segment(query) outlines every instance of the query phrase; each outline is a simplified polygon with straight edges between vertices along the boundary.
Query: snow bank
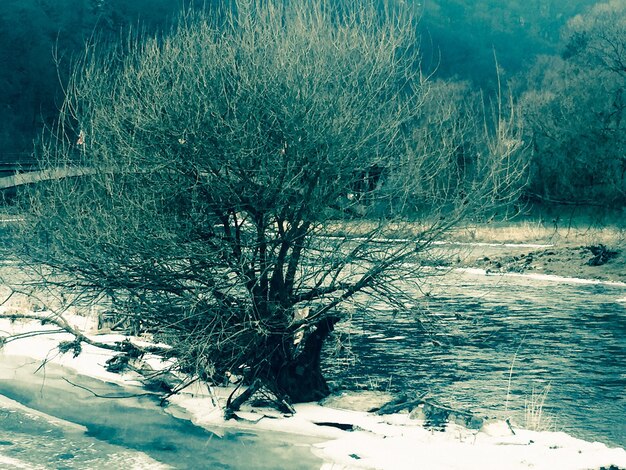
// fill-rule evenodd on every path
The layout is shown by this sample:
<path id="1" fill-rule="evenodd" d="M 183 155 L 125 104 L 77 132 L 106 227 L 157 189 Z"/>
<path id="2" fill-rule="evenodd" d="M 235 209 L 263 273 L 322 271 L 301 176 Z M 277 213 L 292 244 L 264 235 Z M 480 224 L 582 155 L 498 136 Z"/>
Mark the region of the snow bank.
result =
<path id="1" fill-rule="evenodd" d="M 396 470 L 421 468 L 430 469 L 499 469 L 595 469 L 615 465 L 626 468 L 626 450 L 617 448 L 611 449 L 601 443 L 589 443 L 562 433 L 513 430 L 503 422 L 492 422 L 478 430 L 471 430 L 452 424 L 443 431 L 430 430 L 423 427 L 423 422 L 411 419 L 408 414 L 378 416 L 371 413 L 333 409 L 315 404 L 295 405 L 296 415 L 277 419 L 275 411 L 266 416 L 264 409 L 238 413 L 245 421 L 224 421 L 221 412 L 205 398 L 184 394 L 174 397 L 173 402 L 197 424 L 213 430 L 217 427 L 260 429 L 294 433 L 317 437 L 325 440 L 313 446 L 313 452 L 327 462 L 321 470 L 329 470 L 370 468 Z M 331 425 L 343 425 L 351 430 L 342 430 Z"/>
<path id="2" fill-rule="evenodd" d="M 365 468 L 388 469 L 430 468 L 443 469 L 596 469 L 613 465 L 626 468 L 626 450 L 618 448 L 610 449 L 605 444 L 585 442 L 562 433 L 513 430 L 503 422 L 490 422 L 479 430 L 471 430 L 452 424 L 443 431 L 435 431 L 424 428 L 421 421 L 412 419 L 406 414 L 379 416 L 363 411 L 353 411 L 314 404 L 295 405 L 296 415 L 285 416 L 271 409 L 244 408 L 237 413 L 239 420 L 223 420 L 222 407 L 233 388 L 213 388 L 199 383 L 176 396 L 172 397 L 168 411 L 179 417 L 185 417 L 212 431 L 229 428 L 272 431 L 310 436 L 320 440 L 310 449 L 325 461 L 322 470 L 357 469 Z M 47 331 L 44 335 L 28 336 L 6 343 L 0 353 L 0 366 L 2 355 L 26 356 L 39 360 L 52 361 L 89 376 L 128 385 L 138 385 L 138 377 L 132 373 L 121 375 L 106 372 L 103 365 L 114 353 L 85 345 L 81 354 L 76 358 L 70 353 L 61 355 L 56 348 L 59 341 L 72 339 L 69 334 L 56 332 L 57 328 L 34 321 L 11 321 L 2 319 L 0 323 L 0 333 L 4 336 L 25 333 L 29 331 Z M 98 335 L 97 341 L 119 341 L 125 338 L 120 335 Z M 0 463 L 20 468 L 20 463 L 0 456 Z M 155 366 L 162 365 L 158 358 L 152 357 L 149 361 Z M 0 375 L 6 377 L 10 373 L 0 367 Z"/>
<path id="3" fill-rule="evenodd" d="M 484 432 L 472 433 L 465 429 L 452 426 L 445 432 L 430 432 L 422 428 L 404 426 L 401 434 L 388 436 L 376 433 L 356 432 L 341 438 L 318 445 L 324 455 L 348 468 L 412 469 L 416 468 L 435 469 L 509 469 L 588 469 L 615 464 L 622 466 L 626 465 L 626 454 L 623 449 L 607 449 L 603 444 L 582 442 L 563 433 L 540 433 L 516 430 L 516 436 L 490 436 Z"/>
<path id="4" fill-rule="evenodd" d="M 626 283 L 618 281 L 609 281 L 594 279 L 588 279 L 568 277 L 547 274 L 504 272 L 489 272 L 486 270 L 478 268 L 456 268 L 455 271 L 473 275 L 494 276 L 517 277 L 525 278 L 535 280 L 555 282 L 577 284 L 605 285 L 619 287 L 626 287 Z"/>
<path id="5" fill-rule="evenodd" d="M 0 335 L 4 337 L 15 335 L 21 335 L 20 339 L 8 341 L 0 350 L 0 378 L 6 378 L 10 371 L 6 370 L 1 360 L 2 356 L 16 356 L 54 363 L 66 367 L 74 369 L 80 374 L 115 383 L 123 383 L 128 385 L 141 386 L 138 374 L 130 373 L 123 375 L 109 372 L 105 370 L 106 361 L 114 356 L 116 352 L 95 347 L 85 343 L 81 344 L 82 352 L 75 358 L 71 352 L 63 354 L 56 348 L 61 341 L 73 341 L 74 337 L 68 333 L 63 332 L 55 325 L 50 324 L 42 325 L 39 321 L 31 320 L 12 320 L 0 318 Z M 123 340 L 127 337 L 117 334 L 96 336 L 99 342 L 112 344 Z M 86 320 L 77 317 L 73 326 Z M 28 336 L 29 332 L 38 333 L 33 336 Z M 46 312 L 41 312 L 44 318 Z"/>
<path id="6" fill-rule="evenodd" d="M 358 242 L 379 243 L 397 244 L 410 243 L 427 243 L 433 246 L 486 247 L 519 248 L 530 248 L 537 249 L 554 247 L 553 244 L 514 243 L 500 243 L 478 242 L 464 242 L 440 240 L 432 241 L 408 238 L 368 237 L 344 236 L 327 235 L 323 237 L 330 240 Z"/>

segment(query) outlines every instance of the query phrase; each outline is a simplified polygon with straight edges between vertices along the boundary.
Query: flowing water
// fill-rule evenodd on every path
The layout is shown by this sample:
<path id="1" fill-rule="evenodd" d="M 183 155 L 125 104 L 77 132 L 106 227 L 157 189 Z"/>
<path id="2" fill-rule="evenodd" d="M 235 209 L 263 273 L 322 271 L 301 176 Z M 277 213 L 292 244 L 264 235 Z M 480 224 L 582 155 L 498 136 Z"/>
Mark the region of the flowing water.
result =
<path id="1" fill-rule="evenodd" d="M 383 311 L 374 315 L 357 313 L 350 323 L 339 325 L 337 335 L 345 345 L 348 340 L 355 359 L 344 353 L 343 362 L 334 357 L 325 365 L 333 370 L 332 379 L 343 386 L 386 389 L 421 395 L 426 392 L 447 403 L 497 416 L 512 416 L 516 422 L 525 425 L 524 414 L 529 402 L 540 403 L 540 395 L 549 384 L 539 427 L 565 431 L 582 438 L 604 442 L 610 445 L 626 446 L 626 286 L 547 281 L 528 278 L 453 272 L 430 280 L 423 289 L 431 295 L 416 294 L 421 300 L 419 310 L 409 312 Z"/>
<path id="2" fill-rule="evenodd" d="M 440 401 L 494 416 L 510 416 L 524 426 L 524 405 L 550 386 L 544 405 L 542 426 L 613 445 L 626 446 L 626 286 L 546 281 L 526 277 L 490 276 L 458 272 L 431 278 L 422 290 L 431 295 L 416 292 L 416 310 L 403 312 L 379 308 L 376 314 L 356 313 L 351 321 L 338 325 L 336 337 L 350 347 L 326 359 L 325 367 L 335 385 L 346 388 L 374 388 L 419 395 L 428 392 Z M 279 437 L 266 433 L 227 433 L 221 437 L 166 414 L 147 398 L 103 401 L 78 388 L 67 394 L 67 383 L 58 386 L 61 375 L 67 378 L 69 371 L 54 372 L 50 365 L 45 387 L 31 380 L 32 370 L 16 381 L 0 377 L 0 468 L 229 468 L 292 468 L 295 460 L 300 468 L 319 468 L 321 462 L 311 454 L 307 439 Z M 113 385 L 74 376 L 87 388 L 106 387 L 105 393 L 120 393 Z M 2 394 L 30 408 L 22 408 L 14 402 L 1 399 Z"/>

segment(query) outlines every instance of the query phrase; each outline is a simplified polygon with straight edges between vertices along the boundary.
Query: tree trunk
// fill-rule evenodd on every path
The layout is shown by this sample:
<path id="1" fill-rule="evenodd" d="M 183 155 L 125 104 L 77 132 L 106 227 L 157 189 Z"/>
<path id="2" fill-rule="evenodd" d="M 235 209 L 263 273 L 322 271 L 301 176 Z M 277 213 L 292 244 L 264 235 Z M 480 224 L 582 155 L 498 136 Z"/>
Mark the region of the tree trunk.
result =
<path id="1" fill-rule="evenodd" d="M 339 321 L 339 317 L 328 317 L 319 321 L 315 326 L 315 330 L 306 337 L 301 353 L 296 358 L 289 361 L 280 368 L 276 377 L 276 384 L 280 392 L 287 396 L 292 403 L 317 401 L 329 395 L 330 390 L 321 370 L 321 354 L 323 343 L 334 329 L 334 325 Z"/>

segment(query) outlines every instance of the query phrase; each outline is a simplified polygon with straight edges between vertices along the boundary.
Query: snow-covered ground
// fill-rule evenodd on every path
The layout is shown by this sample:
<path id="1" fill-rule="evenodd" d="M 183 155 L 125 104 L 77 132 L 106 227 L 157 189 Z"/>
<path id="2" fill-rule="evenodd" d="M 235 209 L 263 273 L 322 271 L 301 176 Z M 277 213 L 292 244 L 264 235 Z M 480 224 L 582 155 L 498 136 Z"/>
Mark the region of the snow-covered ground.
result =
<path id="1" fill-rule="evenodd" d="M 170 412 L 212 430 L 230 428 L 273 431 L 311 436 L 320 440 L 310 450 L 324 461 L 323 470 L 367 468 L 395 469 L 597 469 L 614 465 L 626 469 L 626 450 L 618 448 L 609 448 L 604 444 L 586 442 L 559 432 L 537 432 L 511 428 L 507 423 L 487 421 L 478 431 L 451 424 L 443 431 L 424 429 L 423 422 L 404 414 L 379 416 L 368 412 L 343 409 L 338 407 L 352 408 L 359 397 L 343 397 L 333 401 L 334 405 L 323 406 L 315 403 L 296 405 L 296 415 L 284 416 L 273 410 L 245 408 L 238 414 L 239 420 L 224 421 L 222 411 L 229 389 L 196 385 L 171 398 Z M 60 354 L 57 348 L 59 341 L 74 339 L 66 333 L 53 332 L 59 328 L 49 324 L 44 326 L 35 321 L 1 319 L 0 324 L 0 335 L 6 337 L 31 331 L 49 332 L 6 342 L 0 351 L 0 379 L 10 379 L 11 372 L 2 358 L 6 356 L 27 356 L 35 359 L 49 361 L 74 369 L 81 374 L 130 386 L 139 386 L 139 376 L 131 372 L 122 375 L 106 372 L 104 364 L 114 353 L 84 344 L 81 354 L 74 358 L 72 353 Z M 93 331 L 93 320 L 70 316 L 68 320 L 83 331 Z M 96 335 L 99 342 L 111 342 L 123 340 L 121 335 Z M 157 356 L 145 358 L 152 367 L 163 367 L 163 363 Z M 0 464 L 10 464 L 8 457 L 3 457 L 0 448 Z M 327 423 L 344 425 L 346 431 Z"/>

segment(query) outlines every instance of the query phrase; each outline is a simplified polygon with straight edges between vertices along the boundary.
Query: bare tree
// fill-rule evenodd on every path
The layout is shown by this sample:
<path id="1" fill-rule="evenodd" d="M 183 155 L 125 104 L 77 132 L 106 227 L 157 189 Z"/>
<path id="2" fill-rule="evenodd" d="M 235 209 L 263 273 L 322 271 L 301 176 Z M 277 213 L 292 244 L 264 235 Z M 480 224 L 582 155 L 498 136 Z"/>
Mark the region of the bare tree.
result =
<path id="1" fill-rule="evenodd" d="M 564 44 L 562 57 L 541 57 L 529 74 L 529 89 L 521 98 L 527 129 L 535 150 L 531 190 L 544 199 L 566 203 L 621 206 L 626 202 L 626 69 L 626 5 L 621 0 L 598 4 L 585 14 L 572 18 L 563 32 Z"/>
<path id="2" fill-rule="evenodd" d="M 171 346 L 183 369 L 206 379 L 219 380 L 228 372 L 240 372 L 293 402 L 319 399 L 329 392 L 320 367 L 321 347 L 337 323 L 347 315 L 346 302 L 382 301 L 400 306 L 411 300 L 402 284 L 418 278 L 424 250 L 464 215 L 503 200 L 516 189 L 520 144 L 515 126 L 503 112 L 493 127 L 474 117 L 483 153 L 454 175 L 449 170 L 451 160 L 459 170 L 459 145 L 470 137 L 460 116 L 450 116 L 453 94 L 440 93 L 440 100 L 420 72 L 414 19 L 407 9 L 374 7 L 376 2 L 338 7 L 332 2 L 284 2 L 278 1 L 239 1 L 232 9 L 188 14 L 171 34 L 154 38 L 133 38 L 123 47 L 110 51 L 89 50 L 70 81 L 58 126 L 41 149 L 41 158 L 49 168 L 89 168 L 76 177 L 53 179 L 24 193 L 26 220 L 22 232 L 25 260 L 42 273 L 42 284 L 87 296 L 139 321 Z M 413 241 L 381 242 L 404 223 L 397 201 L 421 200 L 423 219 L 412 223 Z"/>

